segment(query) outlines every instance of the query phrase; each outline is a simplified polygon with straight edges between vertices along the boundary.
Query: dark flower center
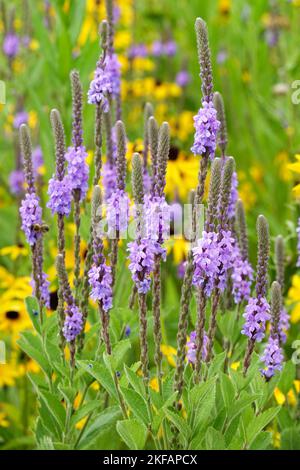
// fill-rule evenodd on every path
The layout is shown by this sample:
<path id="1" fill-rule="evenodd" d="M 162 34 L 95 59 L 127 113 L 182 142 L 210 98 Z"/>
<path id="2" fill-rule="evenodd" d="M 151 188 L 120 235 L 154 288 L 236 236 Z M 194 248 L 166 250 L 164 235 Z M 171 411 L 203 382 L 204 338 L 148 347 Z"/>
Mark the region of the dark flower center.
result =
<path id="1" fill-rule="evenodd" d="M 170 147 L 169 156 L 169 160 L 175 161 L 176 160 L 177 160 L 179 153 L 179 148 L 174 146 L 172 146 Z"/>
<path id="2" fill-rule="evenodd" d="M 50 292 L 50 309 L 54 311 L 57 309 L 58 304 L 58 300 L 57 289 L 56 291 Z"/>
<path id="3" fill-rule="evenodd" d="M 6 314 L 6 318 L 10 320 L 17 320 L 20 316 L 19 312 L 15 311 L 7 311 Z"/>

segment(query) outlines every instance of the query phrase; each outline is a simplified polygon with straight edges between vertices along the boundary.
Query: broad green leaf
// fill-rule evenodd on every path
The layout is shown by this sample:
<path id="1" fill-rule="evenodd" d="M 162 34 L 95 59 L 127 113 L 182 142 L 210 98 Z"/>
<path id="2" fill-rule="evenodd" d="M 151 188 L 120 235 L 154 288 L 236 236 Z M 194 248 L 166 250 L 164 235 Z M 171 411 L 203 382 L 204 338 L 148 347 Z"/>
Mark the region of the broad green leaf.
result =
<path id="1" fill-rule="evenodd" d="M 61 430 L 64 428 L 66 416 L 66 412 L 64 407 L 58 398 L 53 394 L 46 391 L 40 391 L 39 395 L 43 400 L 49 412 L 55 420 L 59 426 Z"/>
<path id="2" fill-rule="evenodd" d="M 178 430 L 180 434 L 180 438 L 184 438 L 185 444 L 188 442 L 190 434 L 191 434 L 191 430 L 187 422 L 180 416 L 174 412 L 168 409 L 164 409 L 164 412 L 167 418 L 175 425 Z"/>
<path id="3" fill-rule="evenodd" d="M 281 434 L 281 449 L 284 450 L 300 450 L 300 427 L 298 427 L 294 426 L 287 429 L 284 429 Z"/>
<path id="4" fill-rule="evenodd" d="M 81 367 L 99 382 L 112 397 L 116 400 L 118 400 L 117 392 L 116 391 L 115 384 L 111 375 L 110 371 L 103 365 L 94 361 L 85 361 L 81 360 L 76 363 Z"/>
<path id="5" fill-rule="evenodd" d="M 282 393 L 286 395 L 293 385 L 293 381 L 295 380 L 296 372 L 296 366 L 291 362 L 293 361 L 289 361 L 287 362 L 286 362 L 281 373 L 280 378 L 278 384 L 277 384 Z"/>
<path id="6" fill-rule="evenodd" d="M 112 362 L 114 370 L 116 371 L 121 364 L 124 364 L 125 358 L 127 353 L 131 347 L 131 343 L 129 339 L 124 339 L 126 340 L 119 341 L 113 348 L 112 359 L 113 357 L 113 362 Z"/>
<path id="7" fill-rule="evenodd" d="M 226 408 L 229 409 L 232 405 L 234 401 L 235 393 L 235 388 L 230 377 L 223 373 L 221 373 L 219 377 L 220 379 L 220 383 L 222 395 Z"/>
<path id="8" fill-rule="evenodd" d="M 147 408 L 147 404 L 145 400 L 139 393 L 132 389 L 121 387 L 121 392 L 127 405 L 135 416 L 143 421 L 145 425 L 149 425 L 150 419 Z"/>
<path id="9" fill-rule="evenodd" d="M 142 395 L 144 394 L 144 386 L 142 378 L 138 376 L 135 370 L 136 368 L 140 363 L 136 363 L 136 365 L 130 367 L 130 369 L 125 363 L 124 367 L 124 370 L 129 383 L 133 388 L 134 390 Z"/>
<path id="10" fill-rule="evenodd" d="M 38 333 L 41 334 L 41 326 L 40 321 L 39 306 L 37 298 L 33 296 L 29 296 L 25 298 L 25 303 L 26 309 L 29 315 L 32 322 L 33 326 Z"/>
<path id="11" fill-rule="evenodd" d="M 43 346 L 41 338 L 39 336 L 35 335 L 31 332 L 23 332 L 20 338 L 17 343 L 24 352 L 35 361 L 37 362 L 46 375 L 51 376 L 51 367 L 46 357 L 43 353 Z"/>
<path id="12" fill-rule="evenodd" d="M 209 450 L 224 450 L 226 447 L 224 438 L 220 431 L 218 431 L 212 427 L 209 427 L 206 432 L 205 437 L 206 449 Z"/>
<path id="13" fill-rule="evenodd" d="M 100 407 L 101 403 L 99 400 L 93 400 L 86 403 L 76 410 L 73 414 L 71 420 L 71 427 L 73 426 L 79 421 L 84 418 L 92 412 L 95 412 Z"/>
<path id="14" fill-rule="evenodd" d="M 85 449 L 91 446 L 93 441 L 95 440 L 100 433 L 104 431 L 117 421 L 121 416 L 121 412 L 119 406 L 113 406 L 108 408 L 107 408 L 97 415 L 93 422 L 87 426 L 84 432 L 81 440 L 78 447 L 80 449 Z"/>
<path id="15" fill-rule="evenodd" d="M 250 447 L 250 450 L 266 450 L 270 447 L 272 440 L 272 434 L 269 432 L 268 432 L 262 431 L 264 432 L 260 432 L 256 438 L 255 438 Z"/>
<path id="16" fill-rule="evenodd" d="M 131 450 L 140 450 L 144 449 L 147 437 L 147 428 L 143 423 L 136 419 L 127 419 L 129 420 L 118 421 L 116 427 L 119 434 L 127 446 Z"/>
<path id="17" fill-rule="evenodd" d="M 251 446 L 252 443 L 258 434 L 273 420 L 279 411 L 281 407 L 274 407 L 265 411 L 258 416 L 255 416 L 248 426 L 246 432 L 248 446 Z"/>

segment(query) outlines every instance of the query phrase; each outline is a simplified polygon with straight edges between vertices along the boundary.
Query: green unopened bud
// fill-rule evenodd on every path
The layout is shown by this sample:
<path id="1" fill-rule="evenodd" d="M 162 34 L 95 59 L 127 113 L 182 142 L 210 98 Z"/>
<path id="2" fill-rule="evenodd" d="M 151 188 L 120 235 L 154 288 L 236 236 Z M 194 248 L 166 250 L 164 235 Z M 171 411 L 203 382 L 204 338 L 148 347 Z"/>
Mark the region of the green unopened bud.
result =
<path id="1" fill-rule="evenodd" d="M 195 24 L 195 28 L 197 40 L 198 59 L 200 67 L 200 74 L 202 82 L 202 90 L 203 98 L 211 100 L 212 96 L 213 83 L 212 76 L 212 71 L 210 51 L 209 45 L 208 36 L 207 26 L 205 22 L 202 18 L 197 18 Z"/>
<path id="2" fill-rule="evenodd" d="M 144 200 L 144 196 L 143 175 L 143 171 L 141 159 L 140 155 L 138 153 L 134 153 L 132 160 L 132 186 L 134 201 L 136 205 L 140 205 L 143 204 Z"/>
<path id="3" fill-rule="evenodd" d="M 117 151 L 117 183 L 118 189 L 123 190 L 125 189 L 126 171 L 126 159 L 127 143 L 125 127 L 123 122 L 118 120 L 115 127 L 116 131 Z"/>
<path id="4" fill-rule="evenodd" d="M 248 239 L 247 226 L 244 206 L 242 201 L 240 198 L 237 202 L 236 209 L 236 217 L 237 233 L 239 246 L 240 250 L 243 260 L 249 259 L 248 258 Z"/>
<path id="5" fill-rule="evenodd" d="M 224 103 L 222 95 L 218 92 L 214 92 L 214 105 L 217 112 L 217 118 L 220 122 L 220 126 L 218 134 L 218 144 L 221 150 L 222 154 L 222 156 L 225 156 L 226 148 L 228 143 L 227 128 L 226 118 L 225 111 Z"/>
<path id="6" fill-rule="evenodd" d="M 149 144 L 151 157 L 152 165 L 152 171 L 153 179 L 155 180 L 157 169 L 157 160 L 158 142 L 158 138 L 159 128 L 156 119 L 152 116 L 151 116 L 148 121 L 148 126 Z"/>
<path id="7" fill-rule="evenodd" d="M 219 198 L 220 196 L 221 181 L 222 171 L 222 163 L 220 158 L 215 158 L 212 164 L 211 169 L 211 175 L 209 188 L 208 205 L 206 224 L 207 229 L 212 229 L 211 225 L 213 225 L 217 215 Z"/>
<path id="8" fill-rule="evenodd" d="M 101 221 L 102 213 L 101 214 L 102 196 L 101 189 L 99 185 L 95 185 L 92 193 L 91 208 L 92 225 L 93 229 L 95 229 L 97 224 Z"/>
<path id="9" fill-rule="evenodd" d="M 58 110 L 53 109 L 50 114 L 50 119 L 52 127 L 54 137 L 55 141 L 56 168 L 56 175 L 59 180 L 62 180 L 64 176 L 65 170 L 64 165 L 65 167 L 65 136 L 64 129 L 60 114 Z"/>
<path id="10" fill-rule="evenodd" d="M 273 335 L 278 333 L 278 328 L 282 304 L 281 288 L 280 284 L 276 281 L 275 280 L 272 284 L 271 289 L 271 304 L 272 326 L 272 331 Z"/>
<path id="11" fill-rule="evenodd" d="M 26 182 L 27 182 L 29 190 L 32 190 L 34 187 L 34 180 L 32 164 L 32 146 L 30 134 L 28 126 L 26 124 L 22 124 L 19 129 L 19 135 L 21 150 L 23 156 Z"/>
<path id="12" fill-rule="evenodd" d="M 162 196 L 164 191 L 165 185 L 165 181 L 167 165 L 168 160 L 169 156 L 170 144 L 170 128 L 168 123 L 164 122 L 161 126 L 159 130 L 158 142 L 157 161 L 157 179 L 155 187 L 156 189 L 156 193 L 158 196 Z"/>

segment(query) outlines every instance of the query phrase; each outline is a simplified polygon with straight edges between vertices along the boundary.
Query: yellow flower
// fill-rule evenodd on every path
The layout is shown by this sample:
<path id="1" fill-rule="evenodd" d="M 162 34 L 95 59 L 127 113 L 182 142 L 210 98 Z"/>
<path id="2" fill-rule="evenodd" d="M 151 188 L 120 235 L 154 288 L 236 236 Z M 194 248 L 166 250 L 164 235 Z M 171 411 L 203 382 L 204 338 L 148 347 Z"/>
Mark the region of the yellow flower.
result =
<path id="1" fill-rule="evenodd" d="M 286 399 L 285 395 L 284 395 L 278 387 L 276 387 L 274 391 L 274 396 L 276 401 L 279 405 L 283 405 L 285 403 Z"/>
<path id="2" fill-rule="evenodd" d="M 34 111 L 29 111 L 28 116 L 28 124 L 31 129 L 32 129 L 36 128 L 38 120 L 38 117 L 36 112 Z"/>
<path id="3" fill-rule="evenodd" d="M 300 321 L 300 276 L 295 274 L 292 278 L 292 284 L 288 292 L 288 296 L 287 301 L 288 304 L 293 306 L 290 317 L 291 323 L 296 323 Z"/>
<path id="4" fill-rule="evenodd" d="M 39 49 L 40 46 L 38 41 L 35 39 L 33 39 L 30 41 L 29 48 L 31 51 L 35 51 Z"/>
<path id="5" fill-rule="evenodd" d="M 252 185 L 247 179 L 246 173 L 242 171 L 238 173 L 239 183 L 239 196 L 242 200 L 244 204 L 244 206 L 247 211 L 249 210 L 255 205 L 257 198 Z"/>
<path id="6" fill-rule="evenodd" d="M 130 32 L 123 30 L 121 31 L 117 31 L 115 37 L 115 48 L 118 49 L 125 49 L 129 47 L 131 43 L 131 36 Z"/>
<path id="7" fill-rule="evenodd" d="M 173 253 L 174 260 L 175 264 L 179 264 L 186 259 L 187 254 L 189 249 L 189 242 L 183 238 L 173 239 L 175 238 L 168 240 L 167 244 L 167 248 L 168 252 L 172 251 Z"/>
<path id="8" fill-rule="evenodd" d="M 15 73 L 21 73 L 24 69 L 25 67 L 23 62 L 19 59 L 14 59 L 13 63 L 12 64 L 12 68 Z"/>
<path id="9" fill-rule="evenodd" d="M 251 166 L 249 171 L 251 176 L 256 183 L 261 183 L 263 180 L 263 168 L 259 165 L 254 165 L 252 166 Z"/>
<path id="10" fill-rule="evenodd" d="M 18 375 L 14 365 L 8 363 L 6 364 L 0 364 L 0 388 L 4 387 L 5 386 L 9 387 L 15 385 L 15 379 L 16 379 Z"/>
<path id="11" fill-rule="evenodd" d="M 81 430 L 85 424 L 88 418 L 88 416 L 86 416 L 76 423 L 75 428 L 79 430 Z"/>
<path id="12" fill-rule="evenodd" d="M 28 256 L 28 248 L 23 246 L 11 245 L 13 246 L 8 246 L 1 249 L 0 250 L 0 256 L 8 256 L 14 261 L 20 256 Z"/>
<path id="13" fill-rule="evenodd" d="M 178 138 L 181 141 L 186 141 L 194 131 L 194 127 L 193 114 L 191 111 L 184 111 L 177 116 L 171 117 L 170 121 L 171 131 L 171 135 Z"/>
<path id="14" fill-rule="evenodd" d="M 196 188 L 198 180 L 199 159 L 192 156 L 187 156 L 182 152 L 177 152 L 175 148 L 173 152 L 171 148 L 171 158 L 168 162 L 166 177 L 166 194 L 173 199 L 177 194 L 182 200 L 186 200 L 189 193 L 192 189 Z"/>
<path id="15" fill-rule="evenodd" d="M 219 0 L 218 7 L 219 12 L 222 16 L 226 16 L 230 14 L 231 8 L 231 0 Z"/>
<path id="16" fill-rule="evenodd" d="M 138 71 L 136 72 L 143 71 L 149 72 L 153 70 L 155 66 L 154 62 L 150 59 L 146 57 L 146 58 L 141 57 L 137 57 L 132 60 L 132 66 L 133 70 Z"/>
<path id="17" fill-rule="evenodd" d="M 151 379 L 149 385 L 153 391 L 154 390 L 155 392 L 159 392 L 159 386 L 157 377 L 155 377 Z"/>
<path id="18" fill-rule="evenodd" d="M 236 371 L 239 367 L 240 365 L 240 361 L 236 361 L 238 362 L 233 362 L 230 367 L 232 367 L 230 368 Z"/>
<path id="19" fill-rule="evenodd" d="M 289 168 L 289 157 L 288 152 L 284 151 L 280 151 L 277 155 L 275 159 L 275 162 L 278 167 L 278 175 L 282 180 L 287 182 L 291 180 L 292 174 L 290 169 Z"/>
<path id="20" fill-rule="evenodd" d="M 278 431 L 274 431 L 272 434 L 273 438 L 273 445 L 274 447 L 279 449 L 281 444 L 281 435 Z"/>
<path id="21" fill-rule="evenodd" d="M 9 421 L 5 418 L 7 418 L 7 415 L 3 412 L 0 411 L 0 427 L 8 427 L 9 425 Z"/>
<path id="22" fill-rule="evenodd" d="M 300 7 L 300 0 L 292 0 L 292 4 L 297 7 Z"/>
<path id="23" fill-rule="evenodd" d="M 171 346 L 167 345 L 161 345 L 161 351 L 162 353 L 166 358 L 169 364 L 173 367 L 177 366 L 176 365 L 176 363 L 175 358 L 177 353 L 175 348 Z"/>
<path id="24" fill-rule="evenodd" d="M 247 84 L 251 81 L 251 75 L 249 71 L 248 70 L 244 70 L 242 73 L 242 81 Z"/>
<path id="25" fill-rule="evenodd" d="M 297 403 L 297 399 L 295 393 L 293 389 L 292 389 L 288 391 L 287 398 L 288 402 L 291 406 L 295 407 Z"/>

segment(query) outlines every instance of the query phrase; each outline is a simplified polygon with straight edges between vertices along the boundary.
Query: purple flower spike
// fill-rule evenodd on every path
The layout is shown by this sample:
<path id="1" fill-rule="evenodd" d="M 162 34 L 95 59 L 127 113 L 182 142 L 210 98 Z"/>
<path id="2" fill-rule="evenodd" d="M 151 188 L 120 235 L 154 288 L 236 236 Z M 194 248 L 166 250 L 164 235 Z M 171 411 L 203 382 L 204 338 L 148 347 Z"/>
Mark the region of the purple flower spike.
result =
<path id="1" fill-rule="evenodd" d="M 219 271 L 220 261 L 219 257 L 220 253 L 217 233 L 203 231 L 202 238 L 198 240 L 198 244 L 193 250 L 194 267 L 193 284 L 195 285 L 204 287 L 205 293 L 206 295 L 210 295 L 212 291 Z"/>
<path id="2" fill-rule="evenodd" d="M 113 234 L 117 232 L 121 234 L 127 231 L 129 215 L 129 199 L 127 193 L 123 190 L 118 189 L 112 193 L 107 203 L 108 206 L 107 211 L 107 217 L 108 231 Z"/>
<path id="3" fill-rule="evenodd" d="M 265 335 L 266 320 L 267 321 L 271 319 L 270 311 L 270 307 L 267 301 L 263 296 L 259 299 L 255 298 L 250 298 L 246 307 L 245 313 L 243 315 L 246 321 L 243 328 L 242 333 L 247 336 L 252 340 L 256 340 L 257 342 L 261 342 Z"/>
<path id="4" fill-rule="evenodd" d="M 62 215 L 68 216 L 71 210 L 72 186 L 70 180 L 68 176 L 64 176 L 63 180 L 59 180 L 53 177 L 49 180 L 48 194 L 50 198 L 47 204 L 47 207 L 50 208 L 53 215 L 56 213 Z"/>
<path id="5" fill-rule="evenodd" d="M 196 351 L 197 347 L 196 342 L 196 331 L 192 331 L 190 335 L 190 341 L 187 342 L 187 358 L 189 363 L 195 364 L 196 360 Z M 203 337 L 202 354 L 202 360 L 205 361 L 207 354 L 207 348 L 208 338 L 206 334 L 204 333 Z"/>
<path id="6" fill-rule="evenodd" d="M 9 178 L 9 182 L 10 190 L 13 195 L 17 195 L 17 196 L 23 193 L 25 180 L 24 174 L 22 170 L 15 170 L 10 173 Z"/>
<path id="7" fill-rule="evenodd" d="M 37 242 L 38 233 L 34 229 L 34 224 L 42 224 L 42 210 L 40 204 L 39 197 L 34 193 L 27 193 L 21 204 L 20 210 L 20 214 L 22 222 L 21 227 L 25 234 L 28 243 L 32 246 Z"/>
<path id="8" fill-rule="evenodd" d="M 232 291 L 235 303 L 238 304 L 244 300 L 248 300 L 250 297 L 251 289 L 251 285 L 253 278 L 253 270 L 250 264 L 247 259 L 242 259 L 240 251 L 236 244 L 235 249 L 234 260 L 231 277 L 232 281 Z"/>
<path id="9" fill-rule="evenodd" d="M 111 268 L 104 262 L 98 266 L 94 265 L 91 268 L 88 274 L 89 279 L 89 283 L 92 288 L 91 294 L 91 298 L 95 301 L 100 301 L 105 312 L 109 311 L 112 307 L 112 287 L 111 289 L 112 281 Z"/>
<path id="10" fill-rule="evenodd" d="M 109 162 L 106 162 L 103 166 L 102 174 L 104 191 L 105 199 L 105 201 L 108 201 L 116 189 L 117 179 L 116 170 L 114 165 Z"/>
<path id="11" fill-rule="evenodd" d="M 228 208 L 228 218 L 231 219 L 235 217 L 236 209 L 236 205 L 238 198 L 238 189 L 237 191 L 238 185 L 238 181 L 237 174 L 234 170 L 232 177 L 232 183 L 230 197 Z"/>
<path id="12" fill-rule="evenodd" d="M 83 324 L 82 314 L 79 309 L 75 304 L 67 305 L 66 312 L 66 318 L 64 323 L 63 332 L 65 338 L 67 342 L 71 342 L 75 340 L 77 336 L 81 333 Z"/>
<path id="13" fill-rule="evenodd" d="M 86 161 L 87 155 L 88 155 L 84 146 L 82 146 L 75 148 L 70 146 L 67 151 L 65 156 L 68 163 L 68 174 L 70 185 L 72 190 L 80 190 L 81 194 L 81 201 L 85 198 L 88 188 L 89 167 Z"/>
<path id="14" fill-rule="evenodd" d="M 20 42 L 19 39 L 16 34 L 12 32 L 8 32 L 5 37 L 3 43 L 3 51 L 6 56 L 10 58 L 13 58 L 18 54 L 20 46 Z"/>
<path id="15" fill-rule="evenodd" d="M 138 290 L 138 293 L 145 294 L 149 291 L 151 283 L 150 275 L 153 270 L 154 266 L 154 260 L 155 248 L 152 240 L 146 239 L 142 239 L 138 242 L 134 241 L 128 244 L 129 258 L 130 262 L 129 268 L 132 274 L 132 278 L 136 285 Z"/>
<path id="16" fill-rule="evenodd" d="M 46 273 L 42 273 L 42 281 L 40 289 L 41 291 L 41 299 L 44 304 L 47 308 L 50 308 L 50 293 L 49 289 L 50 283 L 48 279 L 48 275 Z M 35 282 L 33 278 L 32 277 L 30 284 L 33 290 L 33 295 L 37 296 L 36 295 Z"/>
<path id="17" fill-rule="evenodd" d="M 273 338 L 275 337 L 270 336 L 268 342 L 266 346 L 263 354 L 260 359 L 265 363 L 264 369 L 261 369 L 261 374 L 268 380 L 273 377 L 276 371 L 280 371 L 282 368 L 283 356 L 282 351 L 280 347 L 278 338 Z"/>
<path id="18" fill-rule="evenodd" d="M 285 343 L 287 339 L 287 335 L 286 333 L 289 329 L 290 324 L 289 323 L 289 316 L 285 308 L 283 307 L 280 312 L 279 322 L 278 326 L 278 330 L 279 338 L 281 343 Z"/>
<path id="19" fill-rule="evenodd" d="M 194 144 L 191 150 L 195 155 L 204 155 L 206 152 L 212 160 L 216 149 L 217 135 L 220 125 L 220 123 L 217 118 L 217 113 L 211 101 L 203 101 L 203 107 L 199 109 L 198 114 L 194 118 L 194 124 L 196 132 L 194 140 Z"/>
<path id="20" fill-rule="evenodd" d="M 17 112 L 14 118 L 13 125 L 14 128 L 17 129 L 23 124 L 27 124 L 28 122 L 28 114 L 26 111 L 22 110 L 22 111 Z"/>
<path id="21" fill-rule="evenodd" d="M 190 75 L 186 70 L 182 70 L 176 75 L 176 79 L 175 80 L 177 85 L 183 88 L 187 86 L 190 83 L 191 79 Z"/>

